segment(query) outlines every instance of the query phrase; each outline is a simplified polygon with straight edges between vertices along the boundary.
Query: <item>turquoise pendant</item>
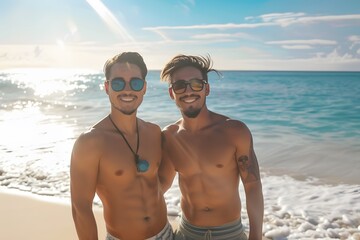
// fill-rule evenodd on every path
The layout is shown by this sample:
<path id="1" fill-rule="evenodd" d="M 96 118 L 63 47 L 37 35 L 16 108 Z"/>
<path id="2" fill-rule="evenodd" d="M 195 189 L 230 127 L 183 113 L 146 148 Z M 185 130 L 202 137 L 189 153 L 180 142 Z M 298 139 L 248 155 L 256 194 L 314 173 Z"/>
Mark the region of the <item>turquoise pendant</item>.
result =
<path id="1" fill-rule="evenodd" d="M 135 157 L 135 160 L 138 173 L 139 172 L 145 172 L 149 169 L 149 165 L 148 161 L 142 159 L 141 160 L 137 154 Z"/>

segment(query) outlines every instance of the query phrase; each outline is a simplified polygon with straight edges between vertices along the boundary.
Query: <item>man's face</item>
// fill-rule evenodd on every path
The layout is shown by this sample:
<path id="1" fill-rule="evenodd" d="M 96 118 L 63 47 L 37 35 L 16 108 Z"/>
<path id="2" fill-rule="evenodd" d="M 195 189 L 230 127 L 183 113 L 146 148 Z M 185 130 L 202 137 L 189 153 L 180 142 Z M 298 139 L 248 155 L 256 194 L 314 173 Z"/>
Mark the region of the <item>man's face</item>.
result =
<path id="1" fill-rule="evenodd" d="M 176 104 L 180 110 L 182 114 L 190 118 L 194 118 L 198 116 L 206 101 L 206 97 L 209 93 L 209 85 L 205 84 L 201 73 L 198 69 L 188 66 L 190 67 L 184 67 L 177 70 L 172 74 L 171 81 L 171 86 L 169 90 L 170 97 L 175 100 Z"/>
<path id="2" fill-rule="evenodd" d="M 143 97 L 146 91 L 146 82 L 142 77 L 140 69 L 137 65 L 125 63 L 116 63 L 111 67 L 109 80 L 105 82 L 105 86 L 106 92 L 109 96 L 112 107 L 123 113 L 123 114 L 130 115 L 136 112 L 141 103 L 142 103 Z M 139 87 L 137 87 L 143 83 L 144 85 L 138 92 Z M 142 79 L 144 82 L 139 81 Z"/>

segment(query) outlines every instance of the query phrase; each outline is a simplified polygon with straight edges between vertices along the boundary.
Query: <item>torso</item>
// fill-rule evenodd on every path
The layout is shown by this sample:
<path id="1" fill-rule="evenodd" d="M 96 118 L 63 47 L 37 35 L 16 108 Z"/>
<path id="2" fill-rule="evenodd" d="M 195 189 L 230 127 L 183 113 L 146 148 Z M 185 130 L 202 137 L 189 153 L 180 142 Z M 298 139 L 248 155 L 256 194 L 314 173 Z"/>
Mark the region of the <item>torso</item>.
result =
<path id="1" fill-rule="evenodd" d="M 147 160 L 150 164 L 149 168 L 146 172 L 142 173 L 137 172 L 133 153 L 126 144 L 121 136 L 106 118 L 94 127 L 94 133 L 101 143 L 101 157 L 99 161 L 99 167 L 96 191 L 103 204 L 104 216 L 109 233 L 123 239 L 143 239 L 139 236 L 145 236 L 150 237 L 155 235 L 160 232 L 167 222 L 166 205 L 159 184 L 157 173 L 161 158 L 161 137 L 159 128 L 152 124 L 139 120 L 140 144 L 138 155 L 143 159 Z M 137 141 L 134 139 L 127 139 L 131 144 Z"/>
<path id="2" fill-rule="evenodd" d="M 165 132 L 166 142 L 166 150 L 175 168 L 179 175 L 179 184 L 182 194 L 181 204 L 183 213 L 188 220 L 193 224 L 199 226 L 218 226 L 235 220 L 240 218 L 241 205 L 238 188 L 240 178 L 235 156 L 236 152 L 235 140 L 233 134 L 236 129 L 233 123 L 230 123 L 228 118 L 220 115 L 216 115 L 214 122 L 209 126 L 199 131 L 192 133 L 183 128 L 181 121 L 167 128 Z"/>

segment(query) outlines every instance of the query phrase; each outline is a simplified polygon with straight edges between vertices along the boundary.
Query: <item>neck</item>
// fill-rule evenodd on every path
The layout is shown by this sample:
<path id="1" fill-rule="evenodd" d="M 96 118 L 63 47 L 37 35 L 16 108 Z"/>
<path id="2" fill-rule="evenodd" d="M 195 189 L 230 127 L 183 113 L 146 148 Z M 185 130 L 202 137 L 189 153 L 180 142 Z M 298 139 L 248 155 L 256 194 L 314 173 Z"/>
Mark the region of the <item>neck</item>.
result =
<path id="1" fill-rule="evenodd" d="M 136 122 L 137 120 L 136 113 L 130 115 L 126 115 L 118 111 L 111 111 L 111 112 L 109 115 L 114 123 L 115 123 L 117 128 L 123 133 L 126 135 L 128 135 L 136 133 L 137 129 L 136 128 Z"/>
<path id="2" fill-rule="evenodd" d="M 182 124 L 183 128 L 190 131 L 196 131 L 201 130 L 207 126 L 211 124 L 212 118 L 212 112 L 209 111 L 206 106 L 204 106 L 197 117 L 193 118 L 186 117 L 183 113 Z"/>

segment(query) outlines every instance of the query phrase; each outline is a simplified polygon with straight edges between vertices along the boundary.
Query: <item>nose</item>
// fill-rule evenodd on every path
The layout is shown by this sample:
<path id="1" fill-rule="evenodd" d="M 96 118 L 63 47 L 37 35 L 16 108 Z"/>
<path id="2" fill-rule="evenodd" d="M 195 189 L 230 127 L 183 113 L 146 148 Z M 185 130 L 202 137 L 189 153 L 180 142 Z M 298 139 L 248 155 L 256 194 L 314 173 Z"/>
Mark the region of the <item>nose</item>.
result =
<path id="1" fill-rule="evenodd" d="M 191 87 L 191 83 L 189 82 L 184 83 L 186 84 L 186 86 L 185 84 L 186 88 L 184 93 L 186 94 L 187 93 L 193 93 L 194 92 Z"/>
<path id="2" fill-rule="evenodd" d="M 130 84 L 130 82 L 125 81 L 125 86 L 123 90 L 124 91 L 128 92 L 131 91 L 132 91 Z"/>

